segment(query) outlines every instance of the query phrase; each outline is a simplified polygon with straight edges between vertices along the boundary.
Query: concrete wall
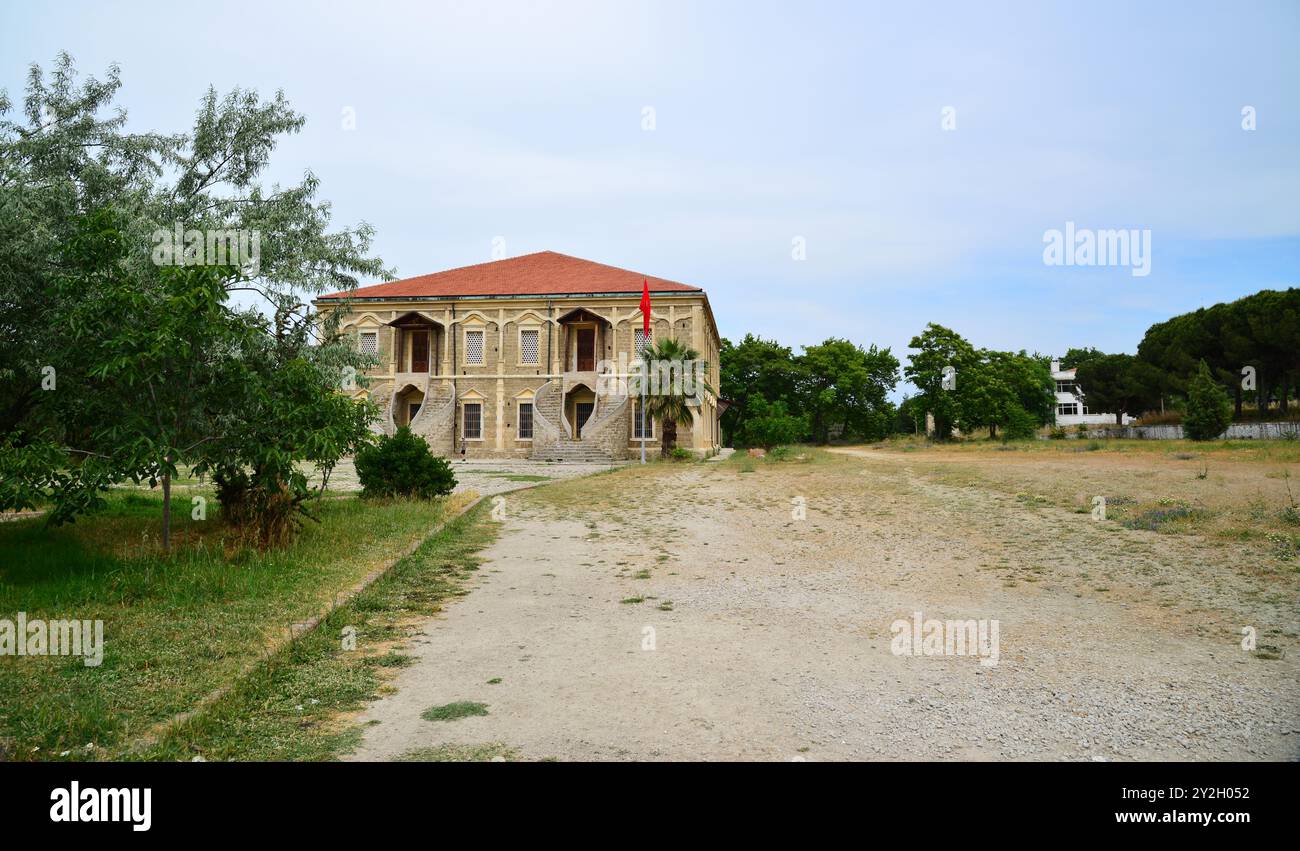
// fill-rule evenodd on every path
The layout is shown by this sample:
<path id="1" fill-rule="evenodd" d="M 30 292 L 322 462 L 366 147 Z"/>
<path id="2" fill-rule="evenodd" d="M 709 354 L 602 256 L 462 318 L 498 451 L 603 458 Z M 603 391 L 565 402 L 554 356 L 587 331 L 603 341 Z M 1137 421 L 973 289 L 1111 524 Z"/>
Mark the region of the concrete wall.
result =
<path id="1" fill-rule="evenodd" d="M 1114 438 L 1159 440 L 1182 439 L 1184 435 L 1182 425 L 1163 425 L 1119 427 L 1112 425 L 1108 427 L 1088 429 L 1086 436 L 1090 438 Z M 1300 423 L 1234 423 L 1218 439 L 1300 439 Z M 1075 433 L 1070 433 L 1069 437 L 1077 437 Z"/>

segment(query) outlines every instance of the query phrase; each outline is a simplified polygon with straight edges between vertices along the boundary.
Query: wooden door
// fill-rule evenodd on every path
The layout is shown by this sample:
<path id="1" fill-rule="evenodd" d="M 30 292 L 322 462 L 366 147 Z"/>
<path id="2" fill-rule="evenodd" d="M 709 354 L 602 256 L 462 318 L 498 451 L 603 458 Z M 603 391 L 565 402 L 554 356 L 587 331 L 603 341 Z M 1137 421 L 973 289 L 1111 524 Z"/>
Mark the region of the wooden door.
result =
<path id="1" fill-rule="evenodd" d="M 429 335 L 427 331 L 412 331 L 412 340 L 411 371 L 417 373 L 427 373 L 429 369 Z"/>
<path id="2" fill-rule="evenodd" d="M 580 328 L 576 331 L 577 339 L 577 362 L 576 367 L 577 371 L 595 371 L 595 328 Z"/>

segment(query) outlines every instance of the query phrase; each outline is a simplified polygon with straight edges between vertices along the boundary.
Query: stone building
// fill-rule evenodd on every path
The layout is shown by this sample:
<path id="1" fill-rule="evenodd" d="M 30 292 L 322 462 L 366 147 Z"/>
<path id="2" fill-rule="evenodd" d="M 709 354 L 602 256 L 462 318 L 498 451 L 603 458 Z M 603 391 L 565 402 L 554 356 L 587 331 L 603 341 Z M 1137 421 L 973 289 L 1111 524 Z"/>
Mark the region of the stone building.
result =
<path id="1" fill-rule="evenodd" d="M 368 372 L 368 386 L 354 392 L 379 404 L 382 414 L 374 429 L 390 434 L 403 424 L 427 438 L 434 452 L 451 456 L 601 461 L 625 459 L 640 454 L 640 398 L 630 395 L 624 380 L 644 343 L 640 300 L 645 280 L 651 293 L 651 341 L 669 336 L 697 351 L 707 366 L 706 387 L 717 390 L 720 338 L 707 296 L 702 289 L 552 252 L 542 252 L 322 296 L 313 303 L 321 311 L 344 310 L 341 325 L 363 351 L 377 355 L 380 365 Z M 718 451 L 720 439 L 717 396 L 707 389 L 700 391 L 691 426 L 677 425 L 677 445 L 702 455 Z M 646 453 L 658 453 L 661 424 L 647 417 Z"/>

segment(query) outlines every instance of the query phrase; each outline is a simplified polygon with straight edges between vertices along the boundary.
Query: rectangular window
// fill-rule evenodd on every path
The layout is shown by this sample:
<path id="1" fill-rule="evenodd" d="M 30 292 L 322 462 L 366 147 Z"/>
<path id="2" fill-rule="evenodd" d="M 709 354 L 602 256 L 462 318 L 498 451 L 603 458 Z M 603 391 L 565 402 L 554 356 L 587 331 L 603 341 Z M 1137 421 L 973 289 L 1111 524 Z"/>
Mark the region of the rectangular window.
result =
<path id="1" fill-rule="evenodd" d="M 360 333 L 360 352 L 368 354 L 376 354 L 378 350 L 378 333 L 373 331 L 369 331 Z"/>
<path id="2" fill-rule="evenodd" d="M 1079 407 L 1077 403 L 1063 403 L 1057 405 L 1057 414 L 1069 416 L 1077 415 Z"/>
<path id="3" fill-rule="evenodd" d="M 464 438 L 468 440 L 476 440 L 481 439 L 482 429 L 482 407 L 480 403 L 464 403 L 463 408 L 463 426 L 462 433 Z"/>
<path id="4" fill-rule="evenodd" d="M 641 357 L 648 341 L 653 346 L 653 333 L 648 338 L 644 333 L 644 328 L 636 328 L 634 331 L 634 347 L 636 356 Z"/>
<path id="5" fill-rule="evenodd" d="M 537 364 L 539 352 L 539 329 L 522 329 L 520 333 L 520 364 Z"/>
<path id="6" fill-rule="evenodd" d="M 639 440 L 642 438 L 642 433 L 641 404 L 639 400 L 635 400 L 633 406 L 633 422 L 632 435 L 634 439 Z M 645 438 L 648 440 L 654 440 L 654 424 L 653 417 L 647 412 L 645 420 Z"/>
<path id="7" fill-rule="evenodd" d="M 1066 381 L 1056 381 L 1056 391 L 1062 393 L 1075 394 L 1075 386 L 1074 382 Z"/>
<path id="8" fill-rule="evenodd" d="M 533 404 L 530 402 L 521 402 L 519 405 L 517 439 L 532 439 L 533 435 Z"/>
<path id="9" fill-rule="evenodd" d="M 483 365 L 484 336 L 484 331 L 480 330 L 470 330 L 465 332 L 465 363 L 469 365 Z"/>

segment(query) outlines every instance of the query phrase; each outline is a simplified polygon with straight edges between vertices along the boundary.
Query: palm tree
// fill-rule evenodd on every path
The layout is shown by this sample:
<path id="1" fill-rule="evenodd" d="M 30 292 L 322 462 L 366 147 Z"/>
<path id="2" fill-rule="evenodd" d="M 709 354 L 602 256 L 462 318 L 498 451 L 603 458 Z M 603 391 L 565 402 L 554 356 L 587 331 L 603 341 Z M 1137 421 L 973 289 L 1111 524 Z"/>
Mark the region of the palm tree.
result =
<path id="1" fill-rule="evenodd" d="M 690 427 L 693 423 L 693 405 L 687 401 L 696 397 L 685 395 L 681 382 L 672 382 L 669 387 L 660 387 L 657 393 L 646 397 L 646 415 L 658 418 L 662 425 L 661 448 L 661 457 L 667 458 L 676 446 L 677 423 Z M 648 368 L 652 363 L 664 361 L 678 363 L 701 362 L 704 374 L 708 373 L 708 364 L 701 361 L 697 351 L 670 338 L 658 340 L 643 349 L 643 356 Z M 702 382 L 697 392 L 712 392 L 712 388 Z"/>

